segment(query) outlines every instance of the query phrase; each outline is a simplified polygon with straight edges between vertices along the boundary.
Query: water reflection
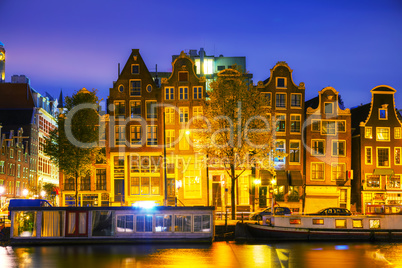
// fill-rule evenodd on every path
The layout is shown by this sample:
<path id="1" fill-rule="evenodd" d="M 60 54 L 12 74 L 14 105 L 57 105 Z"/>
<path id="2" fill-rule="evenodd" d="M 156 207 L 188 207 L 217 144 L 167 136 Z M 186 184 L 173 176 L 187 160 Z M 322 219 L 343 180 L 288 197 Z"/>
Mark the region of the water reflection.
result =
<path id="1" fill-rule="evenodd" d="M 187 267 L 193 268 L 206 267 L 312 267 L 326 268 L 331 267 L 402 267 L 402 244 L 366 244 L 304 243 L 256 244 L 237 244 L 233 242 L 216 242 L 211 245 L 99 245 L 16 247 L 0 247 L 0 267 L 56 267 L 83 268 L 98 267 Z"/>

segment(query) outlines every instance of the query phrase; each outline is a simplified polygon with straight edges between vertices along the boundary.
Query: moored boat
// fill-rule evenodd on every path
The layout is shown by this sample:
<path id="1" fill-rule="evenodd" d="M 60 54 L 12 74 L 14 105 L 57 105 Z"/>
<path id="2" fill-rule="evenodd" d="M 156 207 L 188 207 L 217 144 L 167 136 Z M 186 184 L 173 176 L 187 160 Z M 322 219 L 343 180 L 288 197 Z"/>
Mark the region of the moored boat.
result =
<path id="1" fill-rule="evenodd" d="M 187 243 L 196 242 L 212 242 L 214 237 L 214 207 L 169 207 L 158 206 L 151 208 L 125 207 L 21 207 L 11 210 L 11 225 L 10 240 L 12 244 L 83 243 L 116 243 L 183 242 Z"/>
<path id="2" fill-rule="evenodd" d="M 402 240 L 402 215 L 380 215 L 336 216 L 318 216 L 296 215 L 290 216 L 269 216 L 263 217 L 262 223 L 250 223 L 246 224 L 247 230 L 254 240 L 260 240 L 318 240 L 358 240 L 381 241 L 394 241 Z"/>

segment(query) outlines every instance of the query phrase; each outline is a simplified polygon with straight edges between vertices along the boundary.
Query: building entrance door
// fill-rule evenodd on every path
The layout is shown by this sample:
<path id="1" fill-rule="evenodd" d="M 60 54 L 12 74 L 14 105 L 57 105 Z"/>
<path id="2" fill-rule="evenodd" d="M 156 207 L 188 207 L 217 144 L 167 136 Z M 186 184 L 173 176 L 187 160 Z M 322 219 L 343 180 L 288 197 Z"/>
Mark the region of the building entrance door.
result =
<path id="1" fill-rule="evenodd" d="M 124 179 L 115 179 L 114 182 L 114 188 L 115 202 L 120 202 L 124 203 Z"/>
<path id="2" fill-rule="evenodd" d="M 219 175 L 215 175 L 213 176 L 212 191 L 212 195 L 213 201 L 212 199 L 213 206 L 218 207 L 222 207 L 221 190 L 221 182 L 220 180 L 221 176 Z"/>
<path id="3" fill-rule="evenodd" d="M 267 207 L 267 186 L 262 186 L 260 187 L 259 188 L 259 206 L 260 208 L 264 208 Z"/>
<path id="4" fill-rule="evenodd" d="M 78 211 L 67 211 L 66 214 L 66 229 L 65 236 L 68 237 L 87 237 L 88 235 L 88 212 Z"/>

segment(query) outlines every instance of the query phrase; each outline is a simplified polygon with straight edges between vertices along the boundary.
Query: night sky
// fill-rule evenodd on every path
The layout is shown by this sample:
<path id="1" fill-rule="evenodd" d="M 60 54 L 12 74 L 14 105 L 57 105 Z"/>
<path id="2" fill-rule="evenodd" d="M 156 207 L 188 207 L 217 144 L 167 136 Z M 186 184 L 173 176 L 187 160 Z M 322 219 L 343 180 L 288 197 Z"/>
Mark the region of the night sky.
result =
<path id="1" fill-rule="evenodd" d="M 338 0 L 334 1 L 192 1 L 78 0 L 39 0 L 0 0 L 0 42 L 4 43 L 6 51 L 6 81 L 10 82 L 12 74 L 25 74 L 30 78 L 32 87 L 41 93 L 48 92 L 57 98 L 61 88 L 66 96 L 83 87 L 98 89 L 100 97 L 106 99 L 109 89 L 117 78 L 118 63 L 125 64 L 133 48 L 138 48 L 151 72 L 157 63 L 159 71 L 171 71 L 171 55 L 178 54 L 183 50 L 205 48 L 207 55 L 247 56 L 247 70 L 254 74 L 254 84 L 269 77 L 271 68 L 279 61 L 286 61 L 293 70 L 294 83 L 306 82 L 306 100 L 316 96 L 318 91 L 330 85 L 340 92 L 347 108 L 369 102 L 371 97 L 370 90 L 377 85 L 386 84 L 396 89 L 396 106 L 402 109 L 402 1 L 349 1 Z"/>

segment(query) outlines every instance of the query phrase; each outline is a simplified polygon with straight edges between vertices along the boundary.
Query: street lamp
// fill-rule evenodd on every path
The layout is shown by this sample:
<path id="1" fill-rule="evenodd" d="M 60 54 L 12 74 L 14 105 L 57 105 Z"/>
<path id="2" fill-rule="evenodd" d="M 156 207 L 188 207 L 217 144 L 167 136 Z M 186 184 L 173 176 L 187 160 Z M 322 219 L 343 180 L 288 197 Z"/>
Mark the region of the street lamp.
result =
<path id="1" fill-rule="evenodd" d="M 42 198 L 46 196 L 46 191 L 42 190 L 41 192 L 41 196 Z"/>
<path id="2" fill-rule="evenodd" d="M 3 194 L 4 194 L 5 190 L 4 186 L 0 186 L 0 195 Z"/>
<path id="3" fill-rule="evenodd" d="M 271 212 L 273 215 L 274 211 L 274 206 L 275 202 L 274 198 L 275 200 L 274 195 L 274 187 L 276 184 L 277 183 L 276 178 L 273 178 L 271 181 L 272 196 L 271 201 Z"/>
<path id="4" fill-rule="evenodd" d="M 26 197 L 27 196 L 29 191 L 26 189 L 25 188 L 22 192 L 23 196 Z"/>

